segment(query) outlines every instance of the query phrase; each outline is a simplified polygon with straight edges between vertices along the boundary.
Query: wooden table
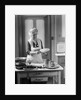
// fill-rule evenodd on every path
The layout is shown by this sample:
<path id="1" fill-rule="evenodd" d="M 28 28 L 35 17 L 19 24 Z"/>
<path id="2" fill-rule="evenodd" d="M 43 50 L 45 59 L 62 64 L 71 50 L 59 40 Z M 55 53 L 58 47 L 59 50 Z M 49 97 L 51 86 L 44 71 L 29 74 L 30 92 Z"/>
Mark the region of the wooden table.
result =
<path id="1" fill-rule="evenodd" d="M 38 68 L 30 69 L 28 68 L 20 70 L 19 69 L 15 69 L 15 71 L 17 74 L 17 84 L 22 84 L 20 82 L 20 78 L 28 78 L 26 79 L 32 78 L 45 77 L 52 77 L 53 79 L 52 84 L 54 84 L 54 79 L 55 73 L 58 77 L 58 84 L 61 84 L 61 72 L 63 69 L 59 64 L 59 67 L 54 69 L 42 68 Z"/>

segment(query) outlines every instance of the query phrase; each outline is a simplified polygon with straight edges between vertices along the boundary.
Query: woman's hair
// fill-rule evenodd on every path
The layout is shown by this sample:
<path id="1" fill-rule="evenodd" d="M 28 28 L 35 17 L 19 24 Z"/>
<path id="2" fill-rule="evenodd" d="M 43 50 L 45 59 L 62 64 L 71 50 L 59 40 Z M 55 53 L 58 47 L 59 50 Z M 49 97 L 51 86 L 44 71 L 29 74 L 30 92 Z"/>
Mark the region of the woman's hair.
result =
<path id="1" fill-rule="evenodd" d="M 30 36 L 34 34 L 38 34 L 38 31 L 37 28 L 33 28 L 29 30 L 29 34 Z M 36 31 L 37 33 L 35 33 Z"/>

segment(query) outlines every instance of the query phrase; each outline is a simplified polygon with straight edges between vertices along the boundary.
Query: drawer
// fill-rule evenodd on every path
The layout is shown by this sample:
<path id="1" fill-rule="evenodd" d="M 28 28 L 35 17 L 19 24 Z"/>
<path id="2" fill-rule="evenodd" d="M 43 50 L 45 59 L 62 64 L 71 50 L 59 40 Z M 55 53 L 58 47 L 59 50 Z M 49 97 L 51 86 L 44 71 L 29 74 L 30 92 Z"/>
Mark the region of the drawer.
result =
<path id="1" fill-rule="evenodd" d="M 31 72 L 30 74 L 29 72 L 29 77 L 36 76 L 52 76 L 57 75 L 57 72 Z"/>
<path id="2" fill-rule="evenodd" d="M 48 77 L 33 77 L 35 78 L 31 78 L 31 82 L 39 82 L 48 81 Z"/>

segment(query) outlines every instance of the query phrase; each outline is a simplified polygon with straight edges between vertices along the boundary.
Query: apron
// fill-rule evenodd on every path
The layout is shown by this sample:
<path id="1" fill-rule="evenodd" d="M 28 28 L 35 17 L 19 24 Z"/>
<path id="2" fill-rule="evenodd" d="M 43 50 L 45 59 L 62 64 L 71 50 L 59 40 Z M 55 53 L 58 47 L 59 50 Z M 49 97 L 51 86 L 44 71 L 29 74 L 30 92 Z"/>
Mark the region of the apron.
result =
<path id="1" fill-rule="evenodd" d="M 43 63 L 42 54 L 40 53 L 39 54 L 34 54 L 32 57 L 31 55 L 27 55 L 30 56 L 32 63 Z M 37 48 L 41 49 L 41 41 L 38 39 L 37 40 L 39 47 L 37 47 Z M 32 43 L 30 43 L 31 44 L 31 52 L 33 50 L 33 44 Z M 30 41 L 29 41 L 30 42 Z"/>

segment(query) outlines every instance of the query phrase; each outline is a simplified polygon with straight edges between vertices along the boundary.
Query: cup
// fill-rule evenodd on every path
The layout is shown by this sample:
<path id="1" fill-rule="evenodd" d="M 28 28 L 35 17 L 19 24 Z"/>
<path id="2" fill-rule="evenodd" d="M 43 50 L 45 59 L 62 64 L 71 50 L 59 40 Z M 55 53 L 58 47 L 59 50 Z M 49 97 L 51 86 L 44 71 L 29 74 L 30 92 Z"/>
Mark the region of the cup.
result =
<path id="1" fill-rule="evenodd" d="M 49 59 L 48 63 L 48 67 L 51 67 L 51 61 Z"/>
<path id="2" fill-rule="evenodd" d="M 55 66 L 54 61 L 51 61 L 51 67 L 54 67 Z"/>

